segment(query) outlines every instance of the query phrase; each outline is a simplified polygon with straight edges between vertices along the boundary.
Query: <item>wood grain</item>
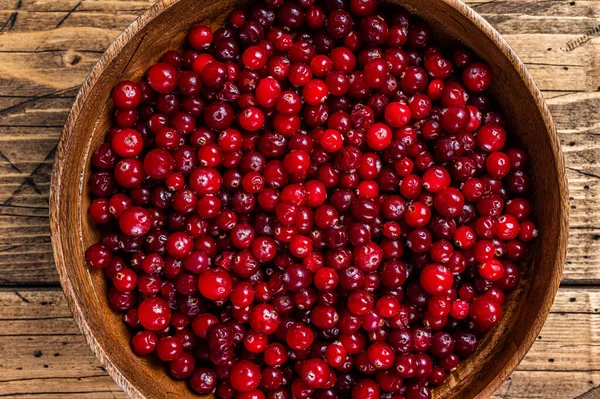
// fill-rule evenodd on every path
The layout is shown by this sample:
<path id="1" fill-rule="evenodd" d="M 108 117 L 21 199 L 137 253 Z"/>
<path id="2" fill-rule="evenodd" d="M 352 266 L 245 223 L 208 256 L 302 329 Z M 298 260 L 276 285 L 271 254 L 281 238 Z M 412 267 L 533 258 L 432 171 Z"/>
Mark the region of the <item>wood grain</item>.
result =
<path id="1" fill-rule="evenodd" d="M 62 292 L 56 289 L 5 289 L 0 290 L 0 383 L 4 389 L 0 393 L 10 396 L 25 393 L 39 398 L 70 397 L 89 397 L 93 394 L 119 398 L 126 397 L 102 368 L 85 342 L 73 320 Z M 568 287 L 560 290 L 547 321 L 538 338 L 526 357 L 512 377 L 499 389 L 494 398 L 512 399 L 523 398 L 540 398 L 539 394 L 543 389 L 545 399 L 564 399 L 573 398 L 600 384 L 600 348 L 594 344 L 600 336 L 600 288 L 586 288 Z"/>
<path id="2" fill-rule="evenodd" d="M 56 364 L 43 346 L 31 347 L 17 356 L 25 370 L 36 360 L 32 351 L 42 348 L 45 363 L 36 363 L 39 369 L 30 369 L 28 377 L 47 370 L 68 372 L 40 381 L 18 380 L 9 382 L 11 389 L 4 395 L 4 383 L 0 381 L 0 397 L 31 398 L 127 398 L 105 373 L 93 369 L 99 365 L 79 334 L 59 290 L 23 290 L 17 286 L 58 286 L 58 279 L 52 256 L 48 225 L 48 195 L 51 167 L 57 140 L 69 109 L 81 84 L 92 66 L 116 36 L 154 1 L 105 0 L 79 1 L 0 0 L 0 270 L 0 285 L 10 285 L 32 303 L 39 303 L 38 317 L 45 313 L 56 320 L 33 323 L 26 320 L 3 322 L 5 305 L 12 312 L 37 312 L 31 307 L 20 307 L 20 298 L 15 295 L 13 305 L 9 306 L 0 290 L 0 332 L 14 325 L 17 335 L 43 330 L 56 335 L 74 334 L 65 346 L 78 345 L 69 358 L 82 366 L 69 363 Z M 536 0 L 508 0 L 482 1 L 466 0 L 469 4 L 495 26 L 524 61 L 547 100 L 556 124 L 567 164 L 571 199 L 571 225 L 568 254 L 563 284 L 600 284 L 600 228 L 597 223 L 600 192 L 599 145 L 600 115 L 597 111 L 600 103 L 599 37 L 587 35 L 599 24 L 600 1 Z M 544 331 L 521 366 L 529 369 L 516 371 L 498 391 L 495 398 L 575 398 L 600 398 L 600 381 L 593 338 L 598 341 L 597 313 L 589 310 L 598 307 L 597 289 L 561 287 Z M 6 355 L 15 342 L 43 342 L 42 337 L 30 336 L 0 342 L 0 379 L 4 381 Z M 579 46 L 567 52 L 569 42 L 582 42 Z M 544 358 L 547 353 L 553 353 L 554 363 Z M 53 297 L 64 302 L 53 308 Z M 563 321 L 553 329 L 556 317 Z M 69 375 L 69 367 L 77 371 Z"/>

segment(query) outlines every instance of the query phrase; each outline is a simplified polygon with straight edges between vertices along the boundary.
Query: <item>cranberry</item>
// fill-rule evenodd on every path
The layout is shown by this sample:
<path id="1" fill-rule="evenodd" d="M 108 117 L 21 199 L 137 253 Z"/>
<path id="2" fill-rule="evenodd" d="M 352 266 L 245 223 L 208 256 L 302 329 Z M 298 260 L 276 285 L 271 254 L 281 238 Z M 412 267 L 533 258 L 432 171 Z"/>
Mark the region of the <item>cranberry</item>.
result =
<path id="1" fill-rule="evenodd" d="M 97 269 L 102 269 L 106 267 L 111 263 L 112 259 L 112 254 L 108 247 L 102 244 L 94 244 L 86 250 L 85 257 L 87 264 L 91 267 Z"/>
<path id="2" fill-rule="evenodd" d="M 113 88 L 111 95 L 113 102 L 117 108 L 126 109 L 131 109 L 135 108 L 140 105 L 142 99 L 142 95 L 140 87 L 136 83 L 129 81 L 122 81 Z"/>
<path id="3" fill-rule="evenodd" d="M 349 34 L 352 29 L 352 19 L 351 15 L 347 11 L 341 10 L 335 10 L 326 18 L 326 28 L 330 35 L 335 38 L 344 38 Z"/>
<path id="4" fill-rule="evenodd" d="M 307 386 L 314 389 L 319 388 L 324 388 L 329 378 L 331 372 L 329 367 L 325 361 L 317 358 L 313 358 L 303 362 L 300 375 L 304 382 Z"/>
<path id="5" fill-rule="evenodd" d="M 378 385 L 373 380 L 369 379 L 364 379 L 357 382 L 352 389 L 352 399 L 376 399 L 380 397 L 380 389 Z"/>
<path id="6" fill-rule="evenodd" d="M 492 75 L 490 67 L 486 64 L 481 62 L 474 62 L 465 68 L 462 75 L 463 82 L 468 89 L 474 93 L 478 93 L 486 90 L 491 86 Z"/>
<path id="7" fill-rule="evenodd" d="M 132 338 L 132 347 L 135 353 L 142 356 L 145 356 L 155 351 L 157 345 L 158 339 L 155 333 L 148 331 L 141 331 Z"/>
<path id="8" fill-rule="evenodd" d="M 286 336 L 286 341 L 289 347 L 296 350 L 304 350 L 309 348 L 312 344 L 314 340 L 314 332 L 307 326 L 303 323 L 294 323 L 288 330 Z"/>
<path id="9" fill-rule="evenodd" d="M 172 361 L 178 358 L 182 353 L 183 347 L 180 339 L 176 337 L 163 337 L 158 341 L 157 350 L 157 354 L 160 359 L 165 362 Z"/>
<path id="10" fill-rule="evenodd" d="M 161 93 L 168 93 L 173 91 L 177 85 L 177 75 L 176 68 L 169 64 L 165 63 L 158 63 L 149 68 L 146 74 L 147 76 L 148 82 L 154 91 Z"/>
<path id="11" fill-rule="evenodd" d="M 470 316 L 477 325 L 484 329 L 489 329 L 495 326 L 499 321 L 502 315 L 502 310 L 500 305 L 493 300 L 482 297 L 478 297 L 471 303 L 470 310 Z"/>
<path id="12" fill-rule="evenodd" d="M 422 286 L 429 294 L 438 295 L 447 291 L 452 287 L 453 281 L 453 276 L 446 266 L 436 264 L 432 264 L 427 266 L 422 270 L 420 280 Z"/>
<path id="13" fill-rule="evenodd" d="M 195 368 L 196 362 L 194 356 L 186 352 L 184 352 L 178 357 L 169 363 L 169 369 L 170 373 L 174 378 L 179 379 L 185 379 L 191 376 Z"/>
<path id="14" fill-rule="evenodd" d="M 261 377 L 260 368 L 258 365 L 246 360 L 241 360 L 233 365 L 230 372 L 229 381 L 234 389 L 239 392 L 249 392 L 259 387 Z"/>
<path id="15" fill-rule="evenodd" d="M 138 308 L 138 317 L 143 327 L 149 330 L 158 331 L 163 329 L 168 326 L 171 320 L 171 310 L 165 300 L 156 297 L 154 298 L 148 298 L 141 302 Z"/>
<path id="16" fill-rule="evenodd" d="M 278 313 L 273 306 L 266 304 L 259 304 L 253 308 L 250 318 L 250 324 L 254 330 L 269 335 L 274 333 L 277 329 L 280 323 L 280 318 Z"/>
<path id="17" fill-rule="evenodd" d="M 219 269 L 207 270 L 200 275 L 198 279 L 198 288 L 203 296 L 214 301 L 222 300 L 228 297 L 232 290 L 232 281 L 230 275 L 225 270 Z"/>

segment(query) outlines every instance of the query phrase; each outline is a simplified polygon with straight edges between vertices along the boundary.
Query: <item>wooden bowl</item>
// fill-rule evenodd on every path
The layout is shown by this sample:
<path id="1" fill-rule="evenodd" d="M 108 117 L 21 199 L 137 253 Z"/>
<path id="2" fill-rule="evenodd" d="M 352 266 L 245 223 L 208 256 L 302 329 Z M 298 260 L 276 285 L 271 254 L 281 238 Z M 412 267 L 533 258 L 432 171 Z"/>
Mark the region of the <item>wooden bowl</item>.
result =
<path id="1" fill-rule="evenodd" d="M 133 398 L 171 399 L 189 397 L 190 393 L 185 383 L 172 380 L 158 361 L 136 356 L 129 348 L 130 333 L 119 315 L 108 308 L 103 273 L 88 270 L 84 261 L 84 250 L 97 240 L 99 235 L 86 213 L 90 200 L 86 185 L 90 172 L 90 158 L 95 147 L 101 143 L 110 124 L 112 114 L 110 90 L 118 82 L 125 79 L 137 80 L 142 77 L 147 67 L 158 60 L 164 51 L 181 47 L 188 29 L 199 22 L 218 28 L 233 8 L 243 6 L 246 2 L 239 0 L 164 0 L 152 7 L 120 35 L 101 58 L 85 82 L 70 113 L 58 147 L 51 187 L 51 224 L 54 253 L 62 285 L 73 314 L 88 343 L 110 375 Z M 504 308 L 505 315 L 500 324 L 484 338 L 477 352 L 450 375 L 446 384 L 433 392 L 436 398 L 484 398 L 490 396 L 518 365 L 536 338 L 545 320 L 560 282 L 566 252 L 569 211 L 567 185 L 563 156 L 551 117 L 542 97 L 524 66 L 509 46 L 491 26 L 472 10 L 458 0 L 389 0 L 388 4 L 403 6 L 425 19 L 437 33 L 468 46 L 491 65 L 495 77 L 492 90 L 510 123 L 509 132 L 517 135 L 530 154 L 535 218 L 540 231 L 530 260 L 522 265 L 523 279 L 519 287 L 509 298 Z"/>

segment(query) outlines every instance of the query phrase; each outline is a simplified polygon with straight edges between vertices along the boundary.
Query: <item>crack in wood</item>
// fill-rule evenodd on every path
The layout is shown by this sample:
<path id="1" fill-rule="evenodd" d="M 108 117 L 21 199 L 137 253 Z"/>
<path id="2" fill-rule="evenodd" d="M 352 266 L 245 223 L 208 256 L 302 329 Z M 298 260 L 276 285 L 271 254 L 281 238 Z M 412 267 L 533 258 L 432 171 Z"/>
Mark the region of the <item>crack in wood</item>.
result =
<path id="1" fill-rule="evenodd" d="M 44 160 L 35 167 L 31 173 L 27 176 L 16 190 L 4 201 L 2 205 L 12 205 L 12 201 L 14 200 L 16 194 L 20 192 L 25 186 L 29 185 L 35 190 L 37 194 L 42 195 L 44 194 L 39 188 L 33 179 L 36 173 L 44 166 L 46 166 L 46 162 L 54 157 L 58 144 L 57 142 L 50 152 L 44 159 Z"/>
<path id="2" fill-rule="evenodd" d="M 464 30 L 465 34 L 468 33 L 467 30 L 463 25 L 457 18 L 450 14 L 448 15 Z"/>
<path id="3" fill-rule="evenodd" d="M 599 399 L 600 397 L 600 386 L 597 386 L 593 388 L 580 395 L 573 399 Z"/>
<path id="4" fill-rule="evenodd" d="M 0 128 L 11 128 L 15 127 L 28 128 L 52 128 L 61 129 L 65 126 L 61 125 L 40 124 L 20 124 L 18 125 L 0 125 Z"/>
<path id="5" fill-rule="evenodd" d="M 0 211 L 1 211 L 3 207 L 7 207 L 19 209 L 32 209 L 43 210 L 47 210 L 47 207 L 37 206 L 20 205 L 12 204 L 4 204 L 0 205 Z"/>
<path id="6" fill-rule="evenodd" d="M 45 219 L 49 219 L 49 215 L 34 215 L 15 213 L 0 213 L 0 216 L 18 217 L 23 218 L 30 218 Z M 31 208 L 34 209 L 41 209 L 39 208 Z M 0 250 L 0 252 L 5 252 L 1 250 Z"/>
<path id="7" fill-rule="evenodd" d="M 21 378 L 5 380 L 0 380 L 0 383 L 4 383 L 22 381 L 47 380 L 58 380 L 65 379 L 69 380 L 74 379 L 79 380 L 83 379 L 98 378 L 105 378 L 108 376 L 105 374 L 101 374 L 99 375 L 76 376 L 59 376 L 43 377 Z"/>
<path id="8" fill-rule="evenodd" d="M 14 245 L 7 248 L 1 249 L 0 248 L 0 253 L 7 252 L 20 247 L 23 245 Z"/>
<path id="9" fill-rule="evenodd" d="M 502 394 L 502 399 L 505 399 L 509 397 L 510 392 L 513 382 L 513 380 L 510 376 L 508 379 L 508 383 L 505 391 L 503 395 Z"/>
<path id="10" fill-rule="evenodd" d="M 3 32 L 6 28 L 8 25 L 8 31 L 12 30 L 16 22 L 18 14 L 17 12 L 13 12 L 9 17 L 0 30 L 0 32 Z"/>
<path id="11" fill-rule="evenodd" d="M 479 7 L 492 3 L 493 3 L 497 0 L 490 0 L 492 1 L 481 2 L 483 3 L 474 4 L 470 6 L 473 9 L 477 9 Z"/>
<path id="12" fill-rule="evenodd" d="M 6 157 L 0 150 L 0 159 L 1 159 L 8 163 L 11 168 L 12 169 L 18 173 L 22 173 L 20 169 L 15 166 L 9 159 L 10 158 Z"/>
<path id="13" fill-rule="evenodd" d="M 36 321 L 57 320 L 65 320 L 65 319 L 69 320 L 73 318 L 72 315 L 68 315 L 70 316 L 54 316 L 46 317 L 24 318 L 0 318 L 0 321 L 11 321 L 9 322 L 18 321 Z M 29 303 L 29 301 L 26 302 Z"/>
<path id="14" fill-rule="evenodd" d="M 144 33 L 135 49 L 132 53 L 128 61 L 124 67 L 121 72 L 121 74 L 125 71 L 132 61 L 133 58 L 140 48 L 144 40 L 148 33 L 147 31 Z"/>
<path id="15" fill-rule="evenodd" d="M 82 53 L 102 54 L 106 51 L 102 50 L 96 50 L 74 49 L 46 49 L 44 50 L 33 51 L 29 50 L 0 50 L 0 54 L 29 54 L 36 53 L 34 54 L 52 53 L 61 52 L 74 51 Z"/>
<path id="16" fill-rule="evenodd" d="M 0 30 L 0 33 L 4 31 L 6 27 L 7 25 L 8 27 L 8 31 L 12 30 L 16 22 L 18 15 L 18 10 L 21 8 L 22 4 L 22 0 L 19 0 L 16 5 L 15 10 L 9 17 Z"/>
<path id="17" fill-rule="evenodd" d="M 71 391 L 57 392 L 53 391 L 43 392 L 30 392 L 18 393 L 0 394 L 0 397 L 6 397 L 29 396 L 36 396 L 40 395 L 44 396 L 51 395 L 62 395 L 60 396 L 69 395 L 75 395 L 73 394 L 81 395 L 88 394 L 105 393 L 109 393 L 114 394 L 115 390 L 96 390 L 92 389 L 87 391 Z"/>
<path id="18" fill-rule="evenodd" d="M 79 85 L 74 86 L 67 88 L 58 90 L 42 95 L 30 97 L 26 100 L 5 108 L 0 109 L 0 115 L 4 113 L 12 110 L 26 104 L 40 100 L 40 99 L 51 98 L 64 92 L 68 92 L 70 90 L 77 89 L 81 86 Z"/>
<path id="19" fill-rule="evenodd" d="M 566 166 L 566 169 L 579 173 L 586 176 L 595 178 L 600 179 L 600 175 L 597 175 L 592 173 L 586 172 L 576 169 L 572 167 Z"/>
<path id="20" fill-rule="evenodd" d="M 571 40 L 566 43 L 566 47 L 561 48 L 561 50 L 566 51 L 572 51 L 588 42 L 591 38 L 600 34 L 600 25 L 595 25 L 594 27 L 584 33 L 583 35 Z"/>
<path id="21" fill-rule="evenodd" d="M 546 66 L 565 67 L 576 67 L 581 68 L 585 67 L 584 65 L 572 64 L 556 64 L 550 63 L 532 62 L 526 62 L 525 64 L 528 66 Z"/>
<path id="22" fill-rule="evenodd" d="M 21 295 L 18 291 L 15 291 L 15 295 L 20 298 L 23 302 L 28 303 L 30 303 L 30 301 L 26 298 Z"/>
<path id="23" fill-rule="evenodd" d="M 82 3 L 82 1 L 79 1 L 72 9 L 68 11 L 66 15 L 59 21 L 55 27 L 55 28 L 59 28 L 77 9 Z"/>

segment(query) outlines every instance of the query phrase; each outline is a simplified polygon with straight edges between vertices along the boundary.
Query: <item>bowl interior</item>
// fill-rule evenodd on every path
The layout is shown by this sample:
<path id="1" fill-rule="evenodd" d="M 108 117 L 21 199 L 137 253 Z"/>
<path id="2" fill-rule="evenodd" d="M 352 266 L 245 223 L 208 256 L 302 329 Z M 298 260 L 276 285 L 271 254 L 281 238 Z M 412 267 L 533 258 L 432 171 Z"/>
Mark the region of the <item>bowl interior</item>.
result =
<path id="1" fill-rule="evenodd" d="M 90 75 L 77 99 L 66 125 L 59 149 L 52 187 L 52 225 L 55 256 L 64 289 L 77 321 L 90 345 L 115 380 L 134 398 L 182 398 L 191 395 L 185 384 L 170 379 L 159 361 L 135 356 L 129 348 L 130 332 L 122 322 L 121 315 L 113 312 L 108 307 L 103 273 L 90 272 L 83 261 L 85 249 L 99 238 L 98 229 L 88 220 L 86 211 L 90 201 L 86 186 L 90 173 L 90 159 L 93 151 L 102 141 L 111 124 L 112 112 L 110 89 L 123 79 L 140 80 L 148 66 L 157 61 L 165 50 L 181 48 L 188 28 L 200 23 L 220 27 L 230 11 L 248 2 L 240 0 L 168 0 L 155 5 L 116 40 Z M 523 66 L 496 32 L 462 2 L 450 0 L 388 0 L 388 7 L 403 6 L 426 20 L 438 35 L 461 43 L 472 49 L 491 65 L 494 73 L 493 94 L 505 113 L 510 133 L 516 135 L 530 154 L 535 219 L 540 231 L 531 259 L 521 267 L 525 274 L 518 289 L 511 295 L 504 308 L 505 316 L 499 326 L 486 336 L 476 354 L 451 374 L 446 384 L 435 391 L 438 398 L 488 397 L 513 370 L 532 344 L 541 328 L 558 287 L 565 255 L 568 211 L 564 164 L 551 119 L 540 95 Z"/>

